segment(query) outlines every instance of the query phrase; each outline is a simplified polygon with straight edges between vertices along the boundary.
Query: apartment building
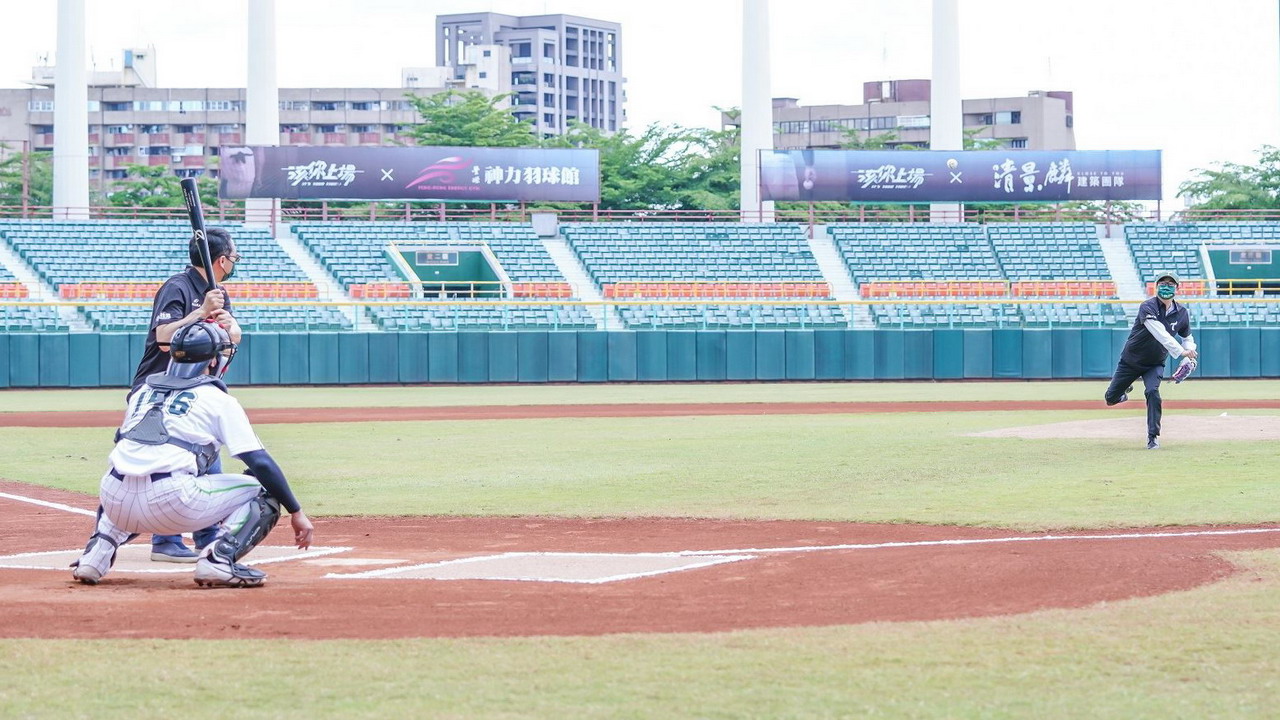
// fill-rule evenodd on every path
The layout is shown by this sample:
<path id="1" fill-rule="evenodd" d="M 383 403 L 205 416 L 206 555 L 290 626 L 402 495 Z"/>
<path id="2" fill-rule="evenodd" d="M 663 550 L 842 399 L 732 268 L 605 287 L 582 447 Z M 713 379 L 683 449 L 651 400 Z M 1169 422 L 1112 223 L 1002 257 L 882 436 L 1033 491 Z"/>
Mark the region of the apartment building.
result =
<path id="1" fill-rule="evenodd" d="M 800 105 L 797 98 L 774 98 L 773 105 L 774 148 L 783 149 L 839 148 L 852 137 L 862 140 L 891 133 L 895 136 L 887 146 L 909 145 L 928 149 L 930 140 L 930 81 L 922 79 L 864 82 L 862 105 Z M 1072 150 L 1076 148 L 1074 134 L 1073 93 L 1065 91 L 1033 91 L 1022 97 L 962 99 L 963 128 L 977 139 L 994 140 L 1007 148 L 1035 150 Z M 721 118 L 725 126 L 737 125 L 737 120 L 726 115 Z"/>
<path id="2" fill-rule="evenodd" d="M 562 135 L 575 120 L 610 133 L 619 130 L 625 122 L 625 95 L 620 24 L 570 15 L 515 16 L 486 12 L 437 16 L 436 25 L 436 65 L 456 69 L 455 77 L 464 77 L 466 66 L 484 61 L 487 45 L 509 48 L 510 61 L 509 76 L 511 90 L 516 93 L 511 103 L 518 118 L 531 121 L 541 136 Z M 480 48 L 480 58 L 471 53 L 471 48 Z"/>

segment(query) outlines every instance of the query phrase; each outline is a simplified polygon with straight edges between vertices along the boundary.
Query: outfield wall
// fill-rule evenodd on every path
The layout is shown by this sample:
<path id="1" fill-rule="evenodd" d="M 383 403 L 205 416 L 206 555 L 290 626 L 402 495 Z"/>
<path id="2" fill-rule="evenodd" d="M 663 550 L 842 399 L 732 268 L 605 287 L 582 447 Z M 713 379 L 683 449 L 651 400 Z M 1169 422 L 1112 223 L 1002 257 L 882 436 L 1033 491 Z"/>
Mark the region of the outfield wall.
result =
<path id="1" fill-rule="evenodd" d="M 669 331 L 534 331 L 429 333 L 247 333 L 227 378 L 234 385 L 712 381 L 1109 378 L 1128 329 L 1014 329 Z M 0 335 L 0 388 L 67 387 L 125 387 L 129 384 L 145 338 L 144 334 L 17 333 Z M 1280 377 L 1280 328 L 1199 329 L 1196 336 L 1203 356 L 1199 373 L 1205 377 Z"/>

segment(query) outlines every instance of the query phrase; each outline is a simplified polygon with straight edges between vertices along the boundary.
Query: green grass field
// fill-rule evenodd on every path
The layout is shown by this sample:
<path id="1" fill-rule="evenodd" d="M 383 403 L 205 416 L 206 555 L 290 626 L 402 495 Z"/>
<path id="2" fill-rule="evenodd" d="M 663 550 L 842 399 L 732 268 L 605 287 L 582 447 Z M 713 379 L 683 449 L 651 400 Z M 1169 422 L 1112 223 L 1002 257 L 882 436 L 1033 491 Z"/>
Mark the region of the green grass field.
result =
<path id="1" fill-rule="evenodd" d="M 0 641 L 0 717 L 288 717 L 1046 717 L 1132 718 L 1273 717 L 1280 704 L 1280 551 L 1232 555 L 1242 572 L 1221 583 L 1175 594 L 1085 608 L 984 619 L 681 635 L 401 641 Z M 257 428 L 323 530 L 324 515 L 517 514 L 779 518 L 978 525 L 1028 529 L 1251 523 L 1277 521 L 1274 446 L 1264 442 L 1202 441 L 1165 435 L 1165 449 L 1149 454 L 1141 440 L 1030 440 L 966 436 L 983 429 L 1143 414 L 1140 405 L 1122 410 L 921 414 L 526 420 L 261 426 Z M 629 402 L 769 402 L 890 400 L 1097 399 L 1104 382 L 708 385 L 237 390 L 248 407 L 302 407 Z M 110 429 L 3 428 L 0 477 L 89 493 L 95 489 L 110 446 Z M 0 392 L 0 411 L 120 409 L 119 391 Z M 1280 398 L 1280 382 L 1198 381 L 1166 389 L 1166 398 Z M 175 684 L 161 689 L 152 670 L 161 665 Z"/>

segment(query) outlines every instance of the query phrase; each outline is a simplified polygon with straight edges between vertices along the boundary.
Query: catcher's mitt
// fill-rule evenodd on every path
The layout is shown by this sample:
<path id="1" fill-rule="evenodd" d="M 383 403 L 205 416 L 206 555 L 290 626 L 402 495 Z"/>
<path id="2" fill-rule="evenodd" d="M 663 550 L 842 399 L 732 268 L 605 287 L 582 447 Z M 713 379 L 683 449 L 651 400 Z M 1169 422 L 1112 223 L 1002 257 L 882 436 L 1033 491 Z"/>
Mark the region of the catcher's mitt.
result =
<path id="1" fill-rule="evenodd" d="M 1172 377 L 1176 385 L 1184 380 L 1197 368 L 1198 364 L 1197 360 L 1184 356 L 1175 370 Z"/>

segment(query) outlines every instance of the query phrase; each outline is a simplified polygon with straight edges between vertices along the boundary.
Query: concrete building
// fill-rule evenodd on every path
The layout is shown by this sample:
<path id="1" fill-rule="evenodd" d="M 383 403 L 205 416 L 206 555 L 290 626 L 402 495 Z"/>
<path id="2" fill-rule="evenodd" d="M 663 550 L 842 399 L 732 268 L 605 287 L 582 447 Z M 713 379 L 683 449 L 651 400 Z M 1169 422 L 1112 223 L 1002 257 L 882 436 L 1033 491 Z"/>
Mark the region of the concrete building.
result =
<path id="1" fill-rule="evenodd" d="M 615 23 L 562 14 L 520 17 L 486 12 L 437 16 L 436 27 L 436 65 L 456 69 L 454 78 L 466 78 L 466 67 L 474 67 L 477 81 L 488 79 L 489 72 L 505 73 L 516 95 L 512 104 L 517 117 L 532 121 L 540 136 L 562 135 L 575 120 L 610 133 L 619 130 L 625 122 L 625 95 L 621 61 L 621 25 Z M 509 49 L 509 71 L 499 66 L 488 72 L 481 66 L 490 53 L 485 46 L 502 46 Z M 480 48 L 478 58 L 473 48 Z"/>
<path id="2" fill-rule="evenodd" d="M 155 87 L 155 50 L 125 50 L 123 71 L 89 73 L 88 104 L 90 187 L 101 192 L 113 180 L 125 178 L 128 164 L 170 166 L 178 176 L 217 176 L 219 146 L 245 143 L 246 88 L 161 88 Z M 507 68 L 507 47 L 476 48 L 475 55 L 487 52 L 474 66 L 465 62 L 455 68 L 407 68 L 402 71 L 403 88 L 280 88 L 279 145 L 378 146 L 406 138 L 406 130 L 420 122 L 420 117 L 404 95 L 410 91 L 423 97 L 450 89 L 478 89 L 492 96 L 510 91 L 508 72 L 485 73 L 484 68 Z M 54 84 L 52 67 L 34 67 L 30 89 L 0 89 L 0 141 L 13 152 L 28 148 L 38 152 L 53 150 Z"/>
<path id="3" fill-rule="evenodd" d="M 930 80 L 916 79 L 865 83 L 861 105 L 825 105 L 801 106 L 796 98 L 775 98 L 773 104 L 774 146 L 778 149 L 838 148 L 849 139 L 845 131 L 854 130 L 858 138 L 864 140 L 891 132 L 897 136 L 888 146 L 912 145 L 928 149 L 930 141 Z M 1038 150 L 1075 150 L 1072 92 L 1061 91 L 1033 91 L 1024 97 L 968 99 L 962 101 L 963 127 L 966 134 L 976 129 L 976 139 L 995 139 L 1008 148 Z M 725 116 L 721 120 L 726 127 L 737 124 L 732 118 Z"/>

